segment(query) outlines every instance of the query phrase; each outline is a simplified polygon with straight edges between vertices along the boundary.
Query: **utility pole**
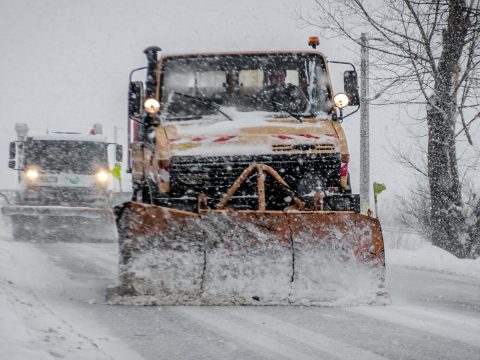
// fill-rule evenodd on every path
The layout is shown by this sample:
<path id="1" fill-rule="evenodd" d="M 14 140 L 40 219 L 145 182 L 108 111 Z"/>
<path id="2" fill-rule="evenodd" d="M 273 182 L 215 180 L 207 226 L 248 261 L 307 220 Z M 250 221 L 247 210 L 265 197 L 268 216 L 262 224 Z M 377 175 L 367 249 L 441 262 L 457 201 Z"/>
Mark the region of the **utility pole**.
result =
<path id="1" fill-rule="evenodd" d="M 369 90 L 369 68 L 368 39 L 367 33 L 361 33 L 361 51 L 360 74 L 360 91 L 360 144 L 360 208 L 362 214 L 367 214 L 368 209 L 370 208 L 369 203 L 370 196 L 369 193 L 370 176 L 369 167 Z"/>

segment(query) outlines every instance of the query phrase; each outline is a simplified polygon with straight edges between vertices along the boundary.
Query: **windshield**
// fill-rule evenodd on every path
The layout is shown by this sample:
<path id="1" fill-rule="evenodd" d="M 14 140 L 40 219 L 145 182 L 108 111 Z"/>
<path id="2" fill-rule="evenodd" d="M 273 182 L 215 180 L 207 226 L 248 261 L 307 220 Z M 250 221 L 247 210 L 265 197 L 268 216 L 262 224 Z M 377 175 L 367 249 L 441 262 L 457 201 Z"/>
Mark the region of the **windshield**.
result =
<path id="1" fill-rule="evenodd" d="M 82 174 L 91 174 L 100 168 L 104 168 L 108 167 L 107 154 L 107 146 L 105 143 L 84 141 L 40 140 L 33 140 L 25 142 L 25 166 L 38 166 L 42 171 Z"/>
<path id="2" fill-rule="evenodd" d="M 276 116 L 286 116 L 292 114 L 315 116 L 321 113 L 325 115 L 331 112 L 332 105 L 330 101 L 328 80 L 323 58 L 316 54 L 257 54 L 243 55 L 216 55 L 185 57 L 171 57 L 165 59 L 162 66 L 161 89 L 161 114 L 164 119 L 169 120 L 196 118 L 216 113 L 219 106 L 232 107 L 241 112 L 266 111 Z"/>

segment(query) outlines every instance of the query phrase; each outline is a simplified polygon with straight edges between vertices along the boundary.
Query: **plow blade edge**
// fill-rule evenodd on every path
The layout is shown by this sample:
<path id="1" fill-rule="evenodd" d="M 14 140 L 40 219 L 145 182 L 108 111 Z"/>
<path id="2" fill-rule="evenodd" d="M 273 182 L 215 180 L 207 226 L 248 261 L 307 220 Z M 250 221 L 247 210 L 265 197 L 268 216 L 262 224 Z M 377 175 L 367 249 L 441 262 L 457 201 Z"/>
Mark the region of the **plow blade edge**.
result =
<path id="1" fill-rule="evenodd" d="M 13 237 L 18 240 L 53 241 L 110 242 L 116 241 L 116 230 L 114 226 L 114 220 L 112 208 L 71 207 L 65 206 L 40 206 L 18 205 L 10 205 L 2 207 L 2 214 L 11 219 Z"/>
<path id="2" fill-rule="evenodd" d="M 119 206 L 115 210 L 120 246 L 120 273 L 118 286 L 108 290 L 107 299 L 110 303 L 174 305 L 330 305 L 374 303 L 383 295 L 384 267 L 384 249 L 380 225 L 377 220 L 351 212 L 328 212 L 306 211 L 302 212 L 260 211 L 207 211 L 200 214 L 151 205 L 130 202 Z"/>

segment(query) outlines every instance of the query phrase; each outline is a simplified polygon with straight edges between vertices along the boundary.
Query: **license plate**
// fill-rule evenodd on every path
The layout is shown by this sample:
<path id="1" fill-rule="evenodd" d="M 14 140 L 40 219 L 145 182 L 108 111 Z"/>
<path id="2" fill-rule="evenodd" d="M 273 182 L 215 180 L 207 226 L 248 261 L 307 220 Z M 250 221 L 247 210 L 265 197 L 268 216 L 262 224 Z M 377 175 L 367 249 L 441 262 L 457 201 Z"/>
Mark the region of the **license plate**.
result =
<path id="1" fill-rule="evenodd" d="M 40 182 L 45 183 L 56 183 L 58 181 L 57 177 L 49 176 L 43 176 L 45 177 L 40 177 L 39 180 Z"/>

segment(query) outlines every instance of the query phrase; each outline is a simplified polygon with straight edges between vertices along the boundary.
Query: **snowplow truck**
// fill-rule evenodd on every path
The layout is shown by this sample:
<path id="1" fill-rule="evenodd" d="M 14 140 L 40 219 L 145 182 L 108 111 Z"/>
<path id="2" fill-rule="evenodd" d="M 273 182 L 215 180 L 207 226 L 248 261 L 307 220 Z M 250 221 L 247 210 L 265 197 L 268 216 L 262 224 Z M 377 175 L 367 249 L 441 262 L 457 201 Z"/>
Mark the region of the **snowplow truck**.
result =
<path id="1" fill-rule="evenodd" d="M 384 297 L 384 245 L 379 220 L 359 214 L 359 195 L 352 193 L 348 175 L 349 152 L 345 134 L 341 126 L 343 106 L 359 104 L 356 72 L 345 71 L 345 92 L 334 96 L 326 57 L 318 50 L 232 53 L 203 53 L 161 56 L 159 47 L 149 47 L 144 51 L 147 57 L 146 81 L 132 81 L 138 68 L 130 74 L 129 99 L 129 163 L 133 184 L 132 201 L 114 207 L 120 246 L 119 283 L 107 291 L 107 302 L 120 304 L 259 305 L 321 305 L 380 302 Z"/>
<path id="2" fill-rule="evenodd" d="M 69 132 L 51 132 L 47 134 L 30 134 L 27 124 L 16 123 L 17 141 L 10 142 L 9 167 L 18 171 L 18 183 L 16 193 L 16 201 L 1 208 L 3 215 L 11 219 L 13 237 L 18 240 L 61 241 L 86 241 L 90 242 L 117 241 L 116 233 L 112 208 L 112 180 L 109 168 L 109 154 L 115 153 L 116 161 L 122 162 L 122 147 L 108 142 L 102 134 L 101 124 L 95 124 L 88 134 Z"/>

